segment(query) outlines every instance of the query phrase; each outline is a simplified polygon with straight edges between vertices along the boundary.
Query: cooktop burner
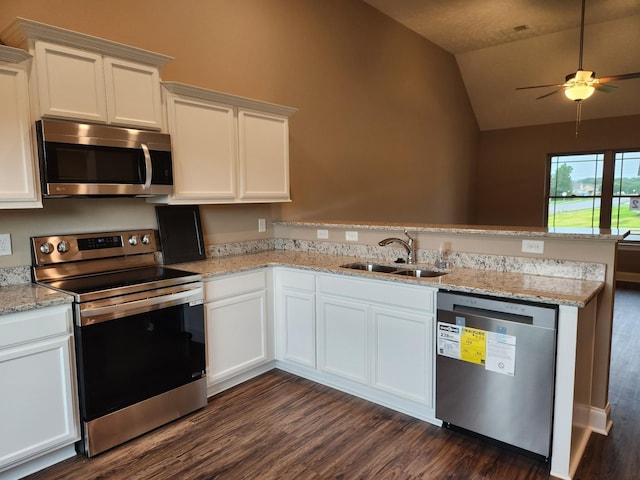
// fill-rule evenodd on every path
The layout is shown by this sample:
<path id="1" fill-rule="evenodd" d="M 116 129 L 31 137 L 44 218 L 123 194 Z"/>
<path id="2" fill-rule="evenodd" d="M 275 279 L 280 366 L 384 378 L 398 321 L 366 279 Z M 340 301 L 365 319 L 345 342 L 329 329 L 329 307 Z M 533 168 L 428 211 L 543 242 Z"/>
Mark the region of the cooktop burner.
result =
<path id="1" fill-rule="evenodd" d="M 155 284 L 160 281 L 182 278 L 193 274 L 189 272 L 160 266 L 139 268 L 128 270 L 75 277 L 47 282 L 47 286 L 73 294 L 83 294 L 101 291 L 116 289 L 133 285 L 150 284 Z"/>

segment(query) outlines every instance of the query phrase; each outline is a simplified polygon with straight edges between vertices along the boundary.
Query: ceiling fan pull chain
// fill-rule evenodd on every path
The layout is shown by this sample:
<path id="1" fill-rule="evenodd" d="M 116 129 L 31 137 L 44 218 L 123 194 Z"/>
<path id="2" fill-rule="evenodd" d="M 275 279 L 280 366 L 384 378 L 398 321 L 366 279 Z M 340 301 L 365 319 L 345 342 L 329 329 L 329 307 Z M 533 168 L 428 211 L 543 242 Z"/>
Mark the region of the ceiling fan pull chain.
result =
<path id="1" fill-rule="evenodd" d="M 575 130 L 576 138 L 578 137 L 579 131 L 579 126 L 581 122 L 582 102 L 583 101 L 576 101 L 577 106 L 576 119 L 576 126 Z"/>

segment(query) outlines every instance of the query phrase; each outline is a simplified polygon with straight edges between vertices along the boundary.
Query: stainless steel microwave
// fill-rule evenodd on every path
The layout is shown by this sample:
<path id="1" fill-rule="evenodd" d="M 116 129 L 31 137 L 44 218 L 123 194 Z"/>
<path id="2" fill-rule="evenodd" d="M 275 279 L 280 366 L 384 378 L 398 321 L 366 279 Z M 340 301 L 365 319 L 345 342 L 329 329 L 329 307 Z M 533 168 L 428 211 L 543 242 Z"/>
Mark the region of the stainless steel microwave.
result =
<path id="1" fill-rule="evenodd" d="M 96 196 L 146 196 L 171 194 L 173 190 L 173 174 L 170 135 L 162 133 L 133 129 L 56 120 L 43 119 L 36 122 L 36 130 L 43 197 Z"/>

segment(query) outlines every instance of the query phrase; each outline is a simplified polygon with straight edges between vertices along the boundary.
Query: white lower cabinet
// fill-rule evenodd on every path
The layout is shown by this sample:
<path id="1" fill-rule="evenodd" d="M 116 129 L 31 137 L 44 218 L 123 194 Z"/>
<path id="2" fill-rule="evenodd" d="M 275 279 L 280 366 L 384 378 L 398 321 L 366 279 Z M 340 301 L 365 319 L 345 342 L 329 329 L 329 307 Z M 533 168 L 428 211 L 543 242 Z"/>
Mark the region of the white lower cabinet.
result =
<path id="1" fill-rule="evenodd" d="M 372 329 L 372 368 L 371 377 L 372 387 L 429 406 L 433 406 L 433 392 L 430 381 L 432 377 L 433 333 L 434 323 L 432 315 L 424 315 L 402 310 L 373 307 L 371 311 Z"/>
<path id="2" fill-rule="evenodd" d="M 368 385 L 369 375 L 369 350 L 368 346 L 369 328 L 369 307 L 365 304 L 339 298 L 320 297 L 318 301 L 319 320 L 318 331 L 318 369 L 346 379 Z"/>
<path id="3" fill-rule="evenodd" d="M 0 417 L 1 432 L 0 439 L 0 478 L 17 478 L 45 467 L 54 462 L 44 464 L 36 462 L 31 465 L 24 463 L 33 459 L 40 460 L 48 455 L 55 457 L 56 451 L 67 447 L 72 452 L 74 442 L 79 439 L 79 428 L 72 329 L 71 307 L 67 305 L 0 316 L 0 383 L 2 387 Z"/>
<path id="4" fill-rule="evenodd" d="M 207 380 L 209 393 L 212 394 L 241 382 L 262 372 L 259 367 L 266 365 L 273 359 L 272 336 L 268 311 L 267 282 L 267 273 L 265 269 L 246 273 L 223 276 L 205 282 L 205 303 L 207 350 Z"/>
<path id="5" fill-rule="evenodd" d="M 276 351 L 277 367 L 431 422 L 436 423 L 434 408 L 434 343 L 436 289 L 422 285 L 412 285 L 344 275 L 319 273 L 292 269 L 276 268 Z"/>
<path id="6" fill-rule="evenodd" d="M 316 368 L 315 278 L 315 274 L 292 269 L 278 268 L 275 273 L 276 279 L 277 314 L 276 319 L 276 359 L 307 367 Z"/>

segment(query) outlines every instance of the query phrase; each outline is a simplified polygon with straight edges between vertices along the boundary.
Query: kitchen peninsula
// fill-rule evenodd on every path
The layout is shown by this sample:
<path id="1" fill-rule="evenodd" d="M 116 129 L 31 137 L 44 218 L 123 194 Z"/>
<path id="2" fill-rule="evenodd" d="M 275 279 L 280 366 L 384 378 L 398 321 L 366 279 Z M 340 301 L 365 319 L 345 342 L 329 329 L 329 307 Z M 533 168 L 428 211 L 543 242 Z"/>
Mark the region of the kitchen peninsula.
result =
<path id="1" fill-rule="evenodd" d="M 625 236 L 626 232 L 574 231 L 550 231 L 538 228 L 525 228 L 407 225 L 374 225 L 359 223 L 329 223 L 275 222 L 274 238 L 261 247 L 274 250 L 246 256 L 218 257 L 228 246 L 220 245 L 210 248 L 207 261 L 182 265 L 205 275 L 205 279 L 222 278 L 232 272 L 248 272 L 261 267 L 288 268 L 379 280 L 476 293 L 559 305 L 559 321 L 554 440 L 551 469 L 552 475 L 570 479 L 578 464 L 591 432 L 606 434 L 611 425 L 607 396 L 608 382 L 608 359 L 613 303 L 613 281 L 616 242 Z M 344 269 L 341 265 L 358 260 L 382 259 L 389 263 L 404 255 L 404 250 L 378 246 L 379 240 L 392 234 L 401 237 L 405 229 L 418 239 L 418 263 L 432 264 L 438 252 L 443 247 L 447 252 L 451 273 L 437 278 L 401 278 L 387 274 Z M 523 241 L 540 241 L 541 254 L 522 253 Z M 248 242 L 245 246 L 250 252 L 262 249 L 257 243 Z M 605 354 L 605 365 L 599 359 Z M 344 238 L 358 238 L 350 242 Z"/>
<path id="2" fill-rule="evenodd" d="M 229 244 L 207 245 L 207 260 L 182 264 L 177 267 L 203 274 L 205 284 L 205 303 L 209 294 L 218 295 L 210 304 L 222 307 L 233 304 L 224 288 L 231 284 L 245 287 L 260 278 L 262 291 L 258 299 L 268 305 L 265 321 L 266 346 L 264 359 L 240 375 L 222 373 L 219 384 L 210 393 L 226 388 L 274 366 L 322 382 L 324 378 L 314 376 L 314 367 L 298 367 L 278 354 L 279 318 L 282 314 L 281 296 L 286 275 L 293 274 L 291 285 L 299 292 L 318 299 L 325 293 L 312 285 L 331 285 L 344 279 L 354 282 L 340 285 L 365 285 L 384 293 L 411 287 L 413 298 L 431 298 L 438 289 L 459 291 L 559 305 L 559 312 L 554 437 L 551 460 L 551 473 L 561 478 L 571 478 L 591 432 L 606 433 L 610 425 L 608 404 L 602 409 L 596 402 L 600 388 L 598 374 L 598 348 L 607 350 L 596 333 L 601 324 L 611 323 L 613 266 L 616 241 L 624 237 L 625 232 L 551 232 L 541 229 L 512 229 L 493 227 L 340 224 L 334 223 L 301 223 L 275 222 L 273 238 Z M 377 244 L 384 237 L 402 236 L 405 229 L 417 238 L 417 265 L 432 265 L 439 249 L 447 250 L 448 274 L 432 278 L 415 278 L 341 268 L 345 264 L 356 261 L 374 260 L 391 264 L 406 253 L 402 248 L 382 247 Z M 403 406 L 412 402 L 400 402 L 398 409 L 433 423 L 439 422 L 433 414 L 432 390 L 428 390 L 425 413 L 417 415 Z M 544 253 L 535 255 L 520 252 L 523 240 L 543 241 Z M 0 298 L 15 294 L 19 286 L 0 290 Z M 358 241 L 345 241 L 346 232 L 357 232 Z M 429 328 L 433 328 L 435 303 L 430 310 Z M 326 230 L 327 239 L 318 239 L 318 230 Z M 12 310 L 22 308 L 14 303 Z M 11 314 L 11 308 L 2 312 Z"/>

